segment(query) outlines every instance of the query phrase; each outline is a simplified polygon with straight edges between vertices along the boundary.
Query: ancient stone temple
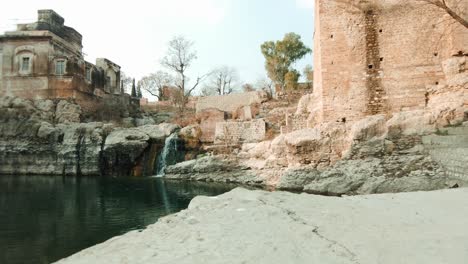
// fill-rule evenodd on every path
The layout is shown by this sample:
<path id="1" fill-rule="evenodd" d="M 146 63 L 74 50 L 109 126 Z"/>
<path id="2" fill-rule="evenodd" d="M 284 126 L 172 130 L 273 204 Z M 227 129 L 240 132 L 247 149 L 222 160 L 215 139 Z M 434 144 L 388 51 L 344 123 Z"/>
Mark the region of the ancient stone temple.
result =
<path id="1" fill-rule="evenodd" d="M 315 10 L 314 79 L 315 123 L 324 122 L 341 122 L 354 121 L 369 115 L 423 109 L 427 104 L 428 87 L 446 82 L 442 64 L 449 58 L 466 56 L 468 52 L 468 30 L 439 8 L 414 0 L 370 0 L 366 1 L 348 0 L 316 0 Z"/>
<path id="2" fill-rule="evenodd" d="M 16 96 L 29 99 L 45 99 L 72 98 L 78 103 L 84 105 L 100 98 L 120 100 L 120 66 L 104 58 L 97 59 L 96 64 L 85 61 L 82 51 L 82 35 L 74 29 L 64 25 L 64 18 L 52 10 L 38 10 L 38 21 L 30 24 L 18 24 L 16 31 L 7 32 L 0 36 L 0 96 Z"/>

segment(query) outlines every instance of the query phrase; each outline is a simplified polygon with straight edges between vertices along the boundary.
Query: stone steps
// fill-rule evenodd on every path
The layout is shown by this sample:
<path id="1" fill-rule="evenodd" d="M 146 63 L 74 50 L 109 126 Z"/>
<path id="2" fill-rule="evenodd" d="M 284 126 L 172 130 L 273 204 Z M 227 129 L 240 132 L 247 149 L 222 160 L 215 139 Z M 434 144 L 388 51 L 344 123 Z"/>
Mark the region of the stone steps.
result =
<path id="1" fill-rule="evenodd" d="M 449 135 L 445 136 L 437 135 L 432 135 L 423 137 L 423 144 L 430 149 L 433 148 L 438 148 L 442 147 L 443 148 L 448 146 L 455 147 L 468 148 L 468 134 L 458 134 L 454 135 Z"/>
<path id="2" fill-rule="evenodd" d="M 462 126 L 460 127 L 451 127 L 439 129 L 440 132 L 444 134 L 446 133 L 448 135 L 468 135 L 468 126 Z"/>
<path id="3" fill-rule="evenodd" d="M 446 135 L 432 135 L 423 137 L 423 143 L 426 149 L 428 149 L 430 154 L 434 160 L 444 167 L 449 178 L 458 179 L 468 182 L 468 127 L 447 128 L 440 131 Z"/>

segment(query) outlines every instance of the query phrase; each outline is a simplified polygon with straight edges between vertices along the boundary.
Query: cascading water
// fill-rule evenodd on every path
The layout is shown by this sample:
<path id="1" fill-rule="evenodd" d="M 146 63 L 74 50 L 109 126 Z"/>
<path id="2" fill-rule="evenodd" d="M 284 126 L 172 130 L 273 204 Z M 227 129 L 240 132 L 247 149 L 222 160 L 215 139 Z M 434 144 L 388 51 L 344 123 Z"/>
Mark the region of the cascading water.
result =
<path id="1" fill-rule="evenodd" d="M 156 175 L 160 177 L 164 176 L 165 172 L 165 168 L 170 165 L 173 165 L 183 160 L 184 156 L 183 151 L 179 142 L 178 133 L 174 133 L 167 137 L 165 141 L 164 147 L 157 159 L 156 168 Z"/>

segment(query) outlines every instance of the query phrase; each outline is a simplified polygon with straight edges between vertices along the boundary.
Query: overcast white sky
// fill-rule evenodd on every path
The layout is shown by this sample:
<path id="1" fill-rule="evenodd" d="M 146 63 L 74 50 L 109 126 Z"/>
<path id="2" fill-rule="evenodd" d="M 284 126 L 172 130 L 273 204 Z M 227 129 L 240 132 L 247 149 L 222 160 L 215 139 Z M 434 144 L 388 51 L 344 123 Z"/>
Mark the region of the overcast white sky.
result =
<path id="1" fill-rule="evenodd" d="M 139 78 L 149 73 L 162 69 L 159 63 L 167 48 L 167 43 L 173 36 L 182 35 L 194 41 L 198 56 L 191 72 L 194 78 L 198 74 L 202 74 L 217 66 L 226 65 L 237 68 L 243 82 L 255 82 L 258 78 L 265 76 L 264 59 L 260 51 L 260 46 L 264 41 L 281 39 L 288 32 L 295 32 L 301 35 L 304 42 L 311 48 L 313 35 L 313 8 L 314 0 L 138 0 L 127 1 L 93 0 L 71 1 L 57 0 L 22 0 L 3 3 L 0 12 L 0 32 L 13 29 L 14 24 L 36 21 L 38 9 L 53 9 L 65 18 L 65 24 L 74 28 L 83 35 L 84 52 L 88 61 L 93 62 L 96 57 L 105 57 L 119 64 L 128 75 Z M 296 65 L 300 72 L 306 64 L 312 64 L 312 57 L 309 55 Z"/>

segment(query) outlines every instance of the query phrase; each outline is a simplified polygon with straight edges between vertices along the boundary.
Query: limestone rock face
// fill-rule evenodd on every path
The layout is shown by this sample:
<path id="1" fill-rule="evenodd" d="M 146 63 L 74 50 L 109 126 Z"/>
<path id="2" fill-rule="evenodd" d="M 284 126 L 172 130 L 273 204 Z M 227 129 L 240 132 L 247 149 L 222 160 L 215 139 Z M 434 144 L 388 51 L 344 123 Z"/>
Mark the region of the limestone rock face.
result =
<path id="1" fill-rule="evenodd" d="M 63 140 L 61 144 L 57 145 L 57 164 L 62 166 L 62 174 L 67 175 L 101 175 L 101 164 L 100 155 L 105 138 L 106 130 L 112 129 L 104 124 L 99 122 L 95 123 L 71 124 L 66 125 L 62 124 L 57 126 L 61 134 L 58 138 L 58 141 Z"/>
<path id="2" fill-rule="evenodd" d="M 278 189 L 285 190 L 299 191 L 304 189 L 304 186 L 306 186 L 315 180 L 320 176 L 320 171 L 313 168 L 291 168 L 282 173 L 282 174 L 277 185 L 276 186 Z"/>
<path id="3" fill-rule="evenodd" d="M 105 125 L 101 123 L 75 124 L 63 124 L 54 126 L 46 122 L 40 122 L 29 121 L 29 129 L 34 132 L 19 134 L 7 141 L 3 141 L 4 135 L 0 136 L 0 174 L 44 174 L 67 175 L 101 175 L 100 160 L 101 146 L 104 140 L 103 133 Z M 37 127 L 39 129 L 31 129 Z"/>
<path id="4" fill-rule="evenodd" d="M 272 142 L 270 141 L 262 141 L 264 142 L 254 143 L 249 143 L 243 144 L 242 149 L 242 151 L 248 155 L 249 157 L 258 158 L 264 158 L 264 159 L 268 158 L 271 154 L 271 146 Z"/>
<path id="5" fill-rule="evenodd" d="M 468 144 L 463 142 L 468 134 L 463 127 L 456 127 L 438 131 L 430 113 L 418 110 L 396 113 L 389 117 L 383 115 L 369 116 L 350 125 L 337 123 L 331 124 L 323 124 L 314 128 L 300 130 L 278 136 L 275 140 L 254 144 L 245 144 L 238 156 L 242 164 L 250 167 L 256 175 L 265 176 L 265 183 L 272 184 L 275 188 L 331 195 L 380 193 L 443 189 L 455 185 L 464 185 L 468 183 L 468 178 L 461 175 L 468 172 L 463 158 L 468 151 Z M 437 131 L 441 135 L 434 135 Z"/>
<path id="6" fill-rule="evenodd" d="M 149 125 L 143 126 L 136 128 L 138 130 L 148 135 L 151 140 L 156 142 L 161 141 L 162 141 L 167 137 L 173 133 L 180 128 L 178 125 L 167 123 L 161 123 L 163 124 L 155 125 Z"/>
<path id="7" fill-rule="evenodd" d="M 37 116 L 37 119 L 44 120 L 48 122 L 52 122 L 54 121 L 54 117 L 56 114 L 56 104 L 51 100 L 37 100 L 35 101 L 34 102 L 34 106 L 38 111 L 35 113 L 39 116 Z"/>
<path id="8" fill-rule="evenodd" d="M 103 123 L 73 124 L 72 121 L 78 121 L 79 115 L 77 106 L 63 100 L 56 105 L 51 100 L 41 100 L 33 101 L 17 98 L 1 97 L 0 105 L 0 174 L 46 174 L 69 175 L 100 175 L 99 160 L 100 147 L 103 140 L 102 133 Z M 53 125 L 54 119 L 68 124 Z M 57 117 L 57 110 L 63 111 L 61 116 Z"/>
<path id="9" fill-rule="evenodd" d="M 181 129 L 179 133 L 179 136 L 187 142 L 195 141 L 193 142 L 197 144 L 199 143 L 202 132 L 199 126 L 197 125 L 190 125 L 192 126 L 188 126 Z"/>
<path id="10" fill-rule="evenodd" d="M 406 111 L 392 114 L 394 115 L 388 120 L 386 125 L 388 128 L 388 137 L 398 137 L 402 135 L 422 135 L 434 132 L 435 130 L 433 125 L 431 125 L 431 114 L 426 111 L 422 110 L 416 110 L 412 111 Z"/>
<path id="11" fill-rule="evenodd" d="M 80 107 L 63 99 L 56 104 L 49 100 L 39 100 L 33 101 L 10 97 L 0 97 L 0 174 L 39 174 L 62 175 L 87 175 L 91 176 L 105 174 L 130 176 L 129 172 L 141 159 L 143 153 L 149 149 L 149 145 L 155 143 L 163 144 L 166 137 L 180 128 L 176 125 L 168 124 L 142 126 L 138 128 L 121 129 L 114 129 L 113 125 L 98 122 L 88 123 L 79 123 Z M 158 151 L 152 145 L 154 151 Z"/>
<path id="12" fill-rule="evenodd" d="M 118 175 L 126 176 L 130 175 L 134 167 L 141 163 L 144 158 L 144 153 L 148 150 L 153 149 L 152 145 L 163 147 L 165 138 L 167 137 L 179 129 L 178 125 L 164 123 L 159 125 L 148 125 L 135 128 L 121 129 L 117 129 L 113 131 L 107 136 L 103 150 L 102 161 L 106 174 L 120 176 Z"/>
<path id="13" fill-rule="evenodd" d="M 103 162 L 107 173 L 111 175 L 130 175 L 130 170 L 136 165 L 136 161 L 143 153 L 145 149 L 149 146 L 148 142 L 150 138 L 147 133 L 141 131 L 138 129 L 134 128 L 132 129 L 125 129 L 115 130 L 106 138 L 105 145 L 103 149 Z"/>
<path id="14" fill-rule="evenodd" d="M 371 158 L 363 160 L 344 160 L 339 162 L 331 168 L 321 173 L 319 177 L 309 177 L 312 179 L 309 184 L 304 187 L 304 191 L 311 193 L 331 195 L 356 194 L 384 193 L 393 192 L 423 191 L 442 189 L 449 187 L 446 180 L 443 176 L 443 171 L 433 166 L 437 166 L 430 158 L 422 156 L 395 156 L 395 157 L 384 159 Z"/>
<path id="15" fill-rule="evenodd" d="M 236 183 L 255 185 L 264 185 L 263 180 L 255 175 L 245 167 L 238 165 L 237 161 L 230 160 L 223 156 L 206 156 L 201 158 L 180 163 L 166 168 L 166 173 L 165 178 L 171 179 L 205 181 Z"/>
<path id="16" fill-rule="evenodd" d="M 57 124 L 58 123 L 78 123 L 80 122 L 80 118 L 82 111 L 80 106 L 76 104 L 71 103 L 65 100 L 62 100 L 57 104 L 55 116 Z"/>
<path id="17" fill-rule="evenodd" d="M 249 191 L 239 188 L 217 197 L 197 197 L 191 201 L 188 209 L 173 215 L 162 218 L 156 223 L 141 231 L 133 231 L 82 251 L 58 262 L 62 264 L 109 263 L 174 263 L 187 264 L 202 263 L 207 264 L 230 263 L 261 264 L 280 263 L 307 264 L 311 263 L 332 264 L 377 264 L 414 263 L 437 264 L 443 263 L 464 264 L 468 258 L 468 224 L 468 189 L 463 189 L 427 192 L 359 196 L 339 198 L 281 192 Z"/>
<path id="18" fill-rule="evenodd" d="M 192 125 L 182 128 L 179 132 L 179 137 L 184 143 L 186 153 L 185 155 L 185 159 L 188 160 L 195 159 L 197 155 L 198 155 L 201 148 L 201 143 L 202 131 L 199 125 Z"/>
<path id="19" fill-rule="evenodd" d="M 143 116 L 142 118 L 136 118 L 135 120 L 135 124 L 137 127 L 149 125 L 154 125 L 156 124 L 155 120 L 151 117 L 147 116 Z"/>
<path id="20" fill-rule="evenodd" d="M 309 165 L 316 167 L 321 167 L 328 166 L 333 164 L 342 157 L 344 151 L 348 148 L 349 140 L 346 136 L 347 129 L 345 125 L 339 124 L 325 124 L 321 127 L 317 127 L 299 130 L 287 134 L 281 135 L 273 140 L 270 146 L 273 154 L 268 159 L 270 164 L 275 164 L 277 160 L 283 167 L 293 166 L 293 167 Z"/>
<path id="21" fill-rule="evenodd" d="M 353 140 L 363 141 L 372 139 L 376 137 L 381 137 L 386 133 L 387 129 L 386 124 L 386 120 L 384 115 L 374 115 L 376 116 L 371 116 L 367 118 L 360 120 L 353 124 L 350 133 L 350 138 Z"/>
<path id="22" fill-rule="evenodd" d="M 322 122 L 321 111 L 320 107 L 321 105 L 321 100 L 318 95 L 314 94 L 309 94 L 304 96 L 299 100 L 299 101 L 296 113 L 297 116 L 302 115 L 308 115 L 308 121 L 311 126 L 314 126 Z"/>

